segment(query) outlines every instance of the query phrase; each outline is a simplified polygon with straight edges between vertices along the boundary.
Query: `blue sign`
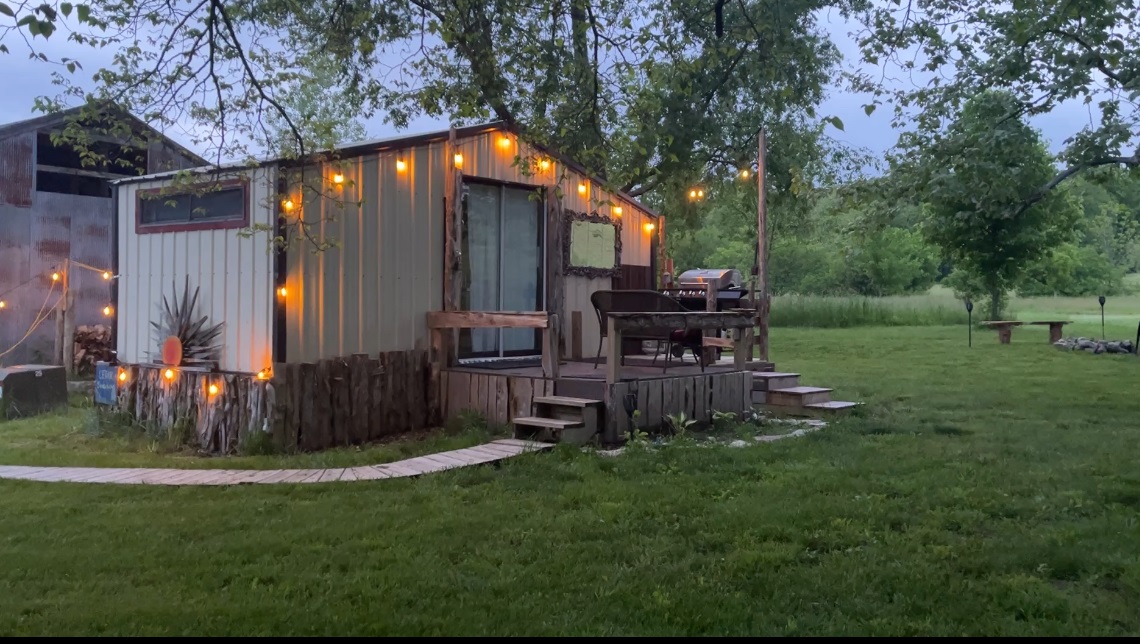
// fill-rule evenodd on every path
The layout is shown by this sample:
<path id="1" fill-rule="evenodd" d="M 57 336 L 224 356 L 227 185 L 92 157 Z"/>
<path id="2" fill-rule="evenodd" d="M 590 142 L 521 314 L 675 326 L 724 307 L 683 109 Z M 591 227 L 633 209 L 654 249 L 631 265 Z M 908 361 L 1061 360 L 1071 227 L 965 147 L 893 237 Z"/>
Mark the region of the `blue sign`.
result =
<path id="1" fill-rule="evenodd" d="M 117 395 L 117 369 L 113 365 L 103 362 L 97 362 L 95 369 L 94 403 L 98 404 L 111 405 L 115 404 Z"/>

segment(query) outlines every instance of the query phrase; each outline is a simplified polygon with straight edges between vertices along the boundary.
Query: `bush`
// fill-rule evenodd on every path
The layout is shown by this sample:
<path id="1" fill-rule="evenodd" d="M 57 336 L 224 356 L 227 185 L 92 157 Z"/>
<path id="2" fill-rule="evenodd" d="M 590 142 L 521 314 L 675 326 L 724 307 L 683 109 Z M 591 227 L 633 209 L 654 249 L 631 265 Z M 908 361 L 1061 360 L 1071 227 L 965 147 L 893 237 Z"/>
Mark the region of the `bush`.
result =
<path id="1" fill-rule="evenodd" d="M 844 278 L 841 258 L 834 249 L 818 243 L 800 241 L 793 238 L 786 238 L 772 247 L 769 256 L 769 281 L 771 291 L 776 294 L 832 294 L 845 293 L 847 289 Z"/>
<path id="2" fill-rule="evenodd" d="M 1093 248 L 1069 243 L 1056 248 L 1049 256 L 1030 265 L 1017 290 L 1022 296 L 1071 296 L 1114 295 L 1123 292 L 1123 271 L 1113 265 L 1107 256 Z"/>
<path id="3" fill-rule="evenodd" d="M 925 292 L 934 284 L 939 272 L 939 263 L 932 247 L 926 243 L 919 233 L 899 228 L 887 228 L 874 236 L 862 240 L 848 250 L 846 263 L 848 284 L 855 293 L 871 296 L 899 295 Z"/>

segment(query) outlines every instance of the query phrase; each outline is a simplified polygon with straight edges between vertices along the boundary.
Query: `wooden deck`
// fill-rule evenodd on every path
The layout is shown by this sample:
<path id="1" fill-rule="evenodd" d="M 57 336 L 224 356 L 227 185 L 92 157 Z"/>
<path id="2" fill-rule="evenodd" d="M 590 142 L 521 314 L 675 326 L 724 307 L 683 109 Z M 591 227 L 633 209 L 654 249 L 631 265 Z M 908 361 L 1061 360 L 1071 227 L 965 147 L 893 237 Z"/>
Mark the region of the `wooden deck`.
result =
<path id="1" fill-rule="evenodd" d="M 540 443 L 510 439 L 503 439 L 473 447 L 427 455 L 385 464 L 347 468 L 267 470 L 181 469 L 55 467 L 23 466 L 0 466 L 0 478 L 46 482 L 129 484 L 182 486 L 215 486 L 251 484 L 319 483 L 414 477 L 456 468 L 495 462 L 527 453 L 552 448 L 552 444 Z"/>
<path id="2" fill-rule="evenodd" d="M 664 369 L 664 356 L 659 357 L 654 367 L 651 356 L 627 356 L 621 372 L 621 380 L 626 381 L 698 375 L 702 374 L 701 368 L 687 355 L 684 364 L 675 359 L 671 360 L 668 369 Z M 582 361 L 562 361 L 559 367 L 559 379 L 590 380 L 606 381 L 606 365 Z M 480 367 L 475 364 L 447 368 L 451 372 L 467 373 L 511 377 L 543 378 L 543 368 L 539 366 L 528 366 L 493 368 Z M 726 373 L 734 370 L 732 363 L 718 363 L 706 367 L 704 373 Z"/>

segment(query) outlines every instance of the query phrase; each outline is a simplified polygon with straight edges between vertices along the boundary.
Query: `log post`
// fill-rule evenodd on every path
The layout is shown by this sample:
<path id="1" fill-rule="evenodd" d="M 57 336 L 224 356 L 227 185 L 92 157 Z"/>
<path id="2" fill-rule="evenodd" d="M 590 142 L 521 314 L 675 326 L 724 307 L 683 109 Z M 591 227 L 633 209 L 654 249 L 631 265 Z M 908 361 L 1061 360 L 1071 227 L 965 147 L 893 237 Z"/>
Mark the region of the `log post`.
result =
<path id="1" fill-rule="evenodd" d="M 755 289 L 757 297 L 757 342 L 759 349 L 759 360 L 769 361 L 769 341 L 768 337 L 769 325 L 770 297 L 768 278 L 768 248 L 766 216 L 766 131 L 762 127 L 758 134 L 758 157 L 756 174 L 758 185 L 758 220 L 756 280 Z"/>
<path id="2" fill-rule="evenodd" d="M 617 320 L 610 315 L 607 320 L 607 330 L 608 342 L 606 364 L 606 381 L 608 390 L 615 383 L 620 381 L 621 355 L 621 341 L 622 333 L 617 325 Z"/>

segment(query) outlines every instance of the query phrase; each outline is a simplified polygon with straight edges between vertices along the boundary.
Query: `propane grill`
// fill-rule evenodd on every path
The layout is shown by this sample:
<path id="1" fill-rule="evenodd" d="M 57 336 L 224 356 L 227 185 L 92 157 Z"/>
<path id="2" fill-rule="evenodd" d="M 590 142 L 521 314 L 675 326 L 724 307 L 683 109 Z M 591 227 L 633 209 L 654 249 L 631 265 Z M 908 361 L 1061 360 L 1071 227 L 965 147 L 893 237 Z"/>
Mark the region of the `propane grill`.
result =
<path id="1" fill-rule="evenodd" d="M 742 307 L 742 299 L 750 292 L 743 285 L 743 279 L 740 271 L 733 269 L 693 269 L 682 273 L 675 281 L 672 287 L 661 289 L 661 292 L 675 299 L 689 310 L 700 311 L 707 310 L 705 287 L 696 285 L 711 284 L 716 296 L 716 312 Z"/>

